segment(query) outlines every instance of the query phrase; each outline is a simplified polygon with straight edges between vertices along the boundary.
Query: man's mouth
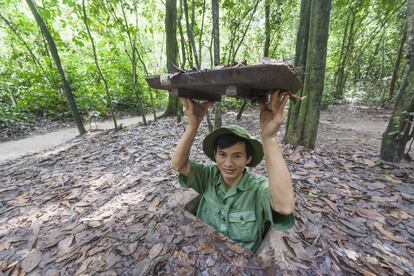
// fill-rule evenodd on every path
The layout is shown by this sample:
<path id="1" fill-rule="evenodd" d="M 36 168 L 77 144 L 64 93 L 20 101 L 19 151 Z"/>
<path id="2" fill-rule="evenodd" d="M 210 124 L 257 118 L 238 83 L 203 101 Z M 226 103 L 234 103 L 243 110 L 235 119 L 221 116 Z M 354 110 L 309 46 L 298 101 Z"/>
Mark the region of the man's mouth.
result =
<path id="1" fill-rule="evenodd" d="M 223 171 L 227 174 L 232 174 L 236 171 L 235 170 L 227 169 L 223 169 Z"/>

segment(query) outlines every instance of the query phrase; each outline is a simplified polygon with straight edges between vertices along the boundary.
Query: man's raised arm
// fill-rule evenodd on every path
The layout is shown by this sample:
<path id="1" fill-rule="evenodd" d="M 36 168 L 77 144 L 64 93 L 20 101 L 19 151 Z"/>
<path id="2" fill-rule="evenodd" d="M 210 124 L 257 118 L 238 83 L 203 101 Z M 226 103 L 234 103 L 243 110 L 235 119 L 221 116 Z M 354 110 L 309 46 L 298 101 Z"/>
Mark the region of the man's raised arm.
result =
<path id="1" fill-rule="evenodd" d="M 213 102 L 207 102 L 199 104 L 194 102 L 190 99 L 184 97 L 183 102 L 186 116 L 188 117 L 188 124 L 185 131 L 182 136 L 172 156 L 172 160 L 171 160 L 173 169 L 177 171 L 186 176 L 190 173 L 190 169 L 189 158 L 191 147 L 200 124 L 206 113 L 209 107 L 215 103 Z"/>
<path id="2" fill-rule="evenodd" d="M 283 215 L 288 215 L 293 212 L 294 202 L 293 190 L 291 177 L 279 146 L 278 142 L 277 133 L 283 121 L 283 116 L 284 108 L 288 100 L 288 96 L 283 96 L 281 93 L 275 92 L 271 95 L 270 105 L 268 108 L 264 102 L 260 103 L 260 120 L 262 140 L 263 147 L 269 179 L 269 190 L 271 194 L 271 204 L 274 211 Z"/>

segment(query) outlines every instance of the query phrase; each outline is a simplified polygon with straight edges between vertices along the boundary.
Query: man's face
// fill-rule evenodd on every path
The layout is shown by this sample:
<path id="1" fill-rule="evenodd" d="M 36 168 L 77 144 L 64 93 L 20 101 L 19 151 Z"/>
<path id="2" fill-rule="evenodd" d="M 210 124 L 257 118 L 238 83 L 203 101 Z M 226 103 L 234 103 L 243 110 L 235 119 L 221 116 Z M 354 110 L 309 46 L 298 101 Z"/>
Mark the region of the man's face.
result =
<path id="1" fill-rule="evenodd" d="M 231 187 L 236 184 L 241 178 L 243 174 L 245 168 L 247 164 L 251 161 L 252 157 L 247 157 L 246 148 L 245 142 L 239 142 L 234 145 L 224 149 L 217 148 L 215 155 L 215 159 L 218 167 L 221 173 L 226 184 L 227 184 Z"/>

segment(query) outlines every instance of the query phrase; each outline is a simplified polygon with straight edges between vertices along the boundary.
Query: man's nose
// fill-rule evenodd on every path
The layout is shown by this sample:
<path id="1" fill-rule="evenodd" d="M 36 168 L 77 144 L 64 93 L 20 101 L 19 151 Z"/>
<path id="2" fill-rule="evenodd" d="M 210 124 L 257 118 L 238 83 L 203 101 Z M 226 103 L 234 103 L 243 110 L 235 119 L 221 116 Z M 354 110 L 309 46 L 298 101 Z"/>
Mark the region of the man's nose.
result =
<path id="1" fill-rule="evenodd" d="M 231 157 L 227 157 L 225 160 L 225 165 L 231 165 L 232 164 L 232 160 Z"/>

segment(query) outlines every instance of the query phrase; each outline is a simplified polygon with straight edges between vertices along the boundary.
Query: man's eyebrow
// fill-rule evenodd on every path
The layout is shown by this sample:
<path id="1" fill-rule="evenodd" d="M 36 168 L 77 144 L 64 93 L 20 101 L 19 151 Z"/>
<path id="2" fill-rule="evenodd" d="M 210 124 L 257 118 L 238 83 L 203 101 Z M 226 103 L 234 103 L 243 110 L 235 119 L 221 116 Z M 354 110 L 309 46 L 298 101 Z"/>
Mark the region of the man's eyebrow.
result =
<path id="1" fill-rule="evenodd" d="M 243 152 L 233 152 L 235 153 L 231 153 L 234 154 L 243 154 Z M 222 152 L 226 153 L 224 150 L 218 149 L 218 152 Z"/>

